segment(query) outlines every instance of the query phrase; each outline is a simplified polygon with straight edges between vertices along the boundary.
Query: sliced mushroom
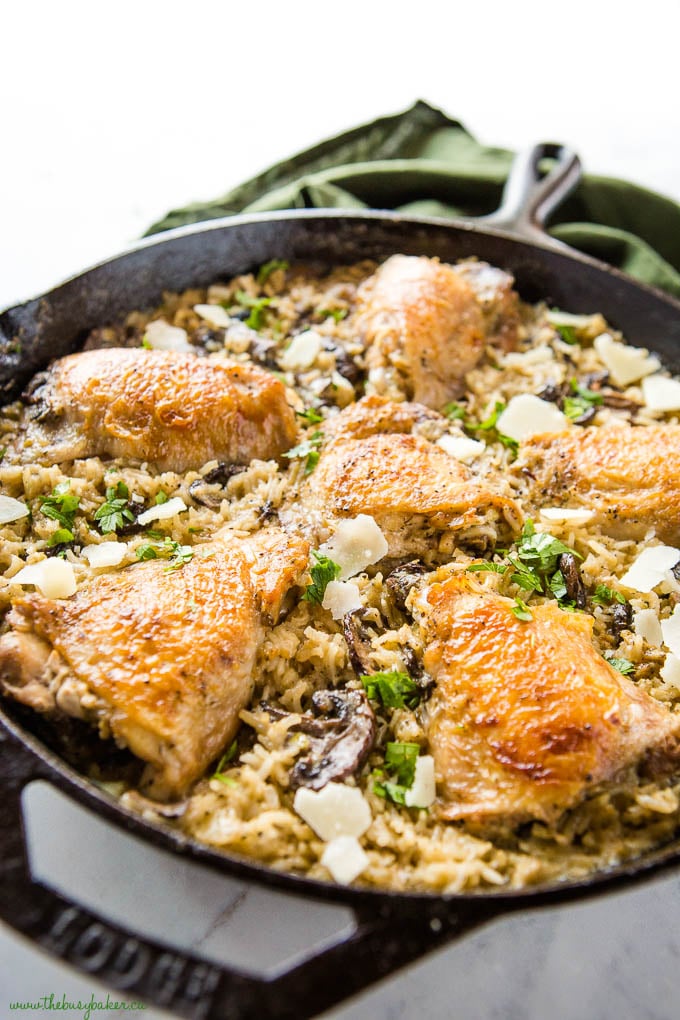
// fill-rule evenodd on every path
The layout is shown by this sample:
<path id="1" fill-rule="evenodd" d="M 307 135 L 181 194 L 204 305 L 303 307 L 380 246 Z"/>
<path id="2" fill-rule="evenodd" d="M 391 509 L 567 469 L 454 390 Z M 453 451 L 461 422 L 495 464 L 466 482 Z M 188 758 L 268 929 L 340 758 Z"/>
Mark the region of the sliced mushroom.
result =
<path id="1" fill-rule="evenodd" d="M 218 509 L 224 497 L 224 488 L 231 478 L 245 470 L 245 465 L 220 463 L 216 467 L 192 482 L 189 486 L 189 494 L 194 501 L 211 509 Z"/>
<path id="2" fill-rule="evenodd" d="M 620 639 L 622 632 L 632 627 L 633 612 L 631 604 L 627 602 L 624 604 L 615 604 L 612 615 L 612 632 L 617 639 Z"/>
<path id="3" fill-rule="evenodd" d="M 312 699 L 313 717 L 309 716 L 290 728 L 290 732 L 302 732 L 308 736 L 310 745 L 308 752 L 297 761 L 290 774 L 290 784 L 293 789 L 304 785 L 313 790 L 319 790 L 332 781 L 341 781 L 359 770 L 373 747 L 376 729 L 375 716 L 364 692 L 351 690 L 333 691 L 316 691 Z"/>
<path id="4" fill-rule="evenodd" d="M 564 579 L 568 598 L 574 602 L 577 609 L 585 609 L 587 599 L 585 586 L 582 579 L 579 566 L 575 555 L 571 553 L 563 553 L 558 560 L 558 567 Z"/>
<path id="5" fill-rule="evenodd" d="M 343 631 L 348 650 L 351 667 L 357 676 L 367 674 L 373 671 L 371 656 L 372 641 L 365 628 L 364 624 L 370 612 L 365 608 L 361 608 L 345 614 L 342 621 Z"/>
<path id="6" fill-rule="evenodd" d="M 335 358 L 336 369 L 339 374 L 348 381 L 351 385 L 355 386 L 360 382 L 362 374 L 361 370 L 355 361 L 341 345 L 328 338 L 324 338 L 323 346 L 325 350 L 333 354 Z"/>
<path id="7" fill-rule="evenodd" d="M 412 588 L 419 583 L 423 576 L 427 572 L 427 568 L 418 560 L 413 560 L 394 569 L 385 579 L 385 583 L 397 608 L 406 612 L 406 601 Z"/>

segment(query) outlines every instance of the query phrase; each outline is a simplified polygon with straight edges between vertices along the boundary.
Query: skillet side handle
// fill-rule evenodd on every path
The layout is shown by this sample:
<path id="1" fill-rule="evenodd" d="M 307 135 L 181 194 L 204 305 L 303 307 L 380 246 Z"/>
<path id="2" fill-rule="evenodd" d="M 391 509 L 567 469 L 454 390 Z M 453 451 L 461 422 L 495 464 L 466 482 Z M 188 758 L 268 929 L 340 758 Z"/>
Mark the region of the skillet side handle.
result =
<path id="1" fill-rule="evenodd" d="M 498 227 L 531 242 L 538 242 L 562 249 L 567 247 L 549 235 L 545 225 L 551 215 L 572 192 L 581 179 L 582 167 L 579 157 L 570 149 L 557 143 L 540 143 L 527 150 L 519 153 L 515 159 L 505 186 L 500 207 L 497 211 L 476 221 L 483 226 Z M 546 159 L 555 160 L 552 167 L 545 175 L 541 170 L 541 162 Z"/>
<path id="2" fill-rule="evenodd" d="M 4 863 L 0 873 L 0 917 L 10 927 L 36 943 L 41 949 L 134 1001 L 142 1001 L 190 1020 L 223 1020 L 230 1017 L 247 1020 L 303 1020 L 337 1004 L 457 936 L 501 913 L 487 904 L 455 906 L 435 900 L 424 909 L 398 900 L 384 908 L 370 899 L 356 912 L 355 928 L 345 940 L 310 956 L 269 981 L 224 965 L 217 965 L 134 932 L 89 911 L 32 879 L 24 831 L 21 795 L 26 785 L 35 780 L 52 781 L 49 767 L 25 747 L 0 720 L 0 854 Z"/>

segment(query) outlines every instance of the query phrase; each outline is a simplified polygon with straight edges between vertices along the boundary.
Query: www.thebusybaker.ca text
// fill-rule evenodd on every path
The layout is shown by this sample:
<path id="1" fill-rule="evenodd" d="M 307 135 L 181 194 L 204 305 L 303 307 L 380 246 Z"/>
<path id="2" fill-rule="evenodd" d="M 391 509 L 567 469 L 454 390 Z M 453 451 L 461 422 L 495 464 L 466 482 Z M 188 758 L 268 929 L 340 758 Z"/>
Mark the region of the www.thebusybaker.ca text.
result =
<path id="1" fill-rule="evenodd" d="M 143 1002 L 114 1000 L 107 993 L 106 1000 L 97 1000 L 93 993 L 89 1001 L 69 1000 L 64 993 L 60 999 L 54 993 L 50 993 L 35 1001 L 22 1001 L 10 1002 L 9 1007 L 11 1011 L 49 1011 L 56 1010 L 64 1012 L 70 1011 L 81 1013 L 83 1020 L 91 1020 L 91 1015 L 94 1011 L 109 1010 L 131 1011 L 147 1009 Z"/>

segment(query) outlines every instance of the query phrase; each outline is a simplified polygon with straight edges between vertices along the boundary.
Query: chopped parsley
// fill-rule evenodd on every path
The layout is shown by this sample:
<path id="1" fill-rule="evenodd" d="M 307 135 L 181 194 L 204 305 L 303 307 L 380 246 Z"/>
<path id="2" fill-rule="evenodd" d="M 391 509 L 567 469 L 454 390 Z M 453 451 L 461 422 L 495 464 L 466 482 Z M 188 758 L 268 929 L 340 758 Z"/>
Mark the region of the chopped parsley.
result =
<path id="1" fill-rule="evenodd" d="M 98 524 L 102 534 L 116 532 L 124 527 L 128 523 L 134 523 L 135 517 L 128 504 L 129 490 L 124 482 L 120 481 L 114 486 L 106 487 L 106 500 L 94 514 L 94 519 Z"/>
<path id="2" fill-rule="evenodd" d="M 57 484 L 50 496 L 42 497 L 40 511 L 47 517 L 58 522 L 62 526 L 49 540 L 48 545 L 52 546 L 73 541 L 75 537 L 73 531 L 76 512 L 79 506 L 79 497 L 70 491 L 70 480 Z"/>
<path id="3" fill-rule="evenodd" d="M 573 326 L 565 325 L 555 325 L 554 327 L 562 340 L 569 345 L 575 345 L 579 342 Z"/>
<path id="4" fill-rule="evenodd" d="M 167 503 L 169 499 L 168 495 L 166 494 L 164 490 L 160 490 L 156 495 L 155 500 L 155 505 L 161 505 Z"/>
<path id="5" fill-rule="evenodd" d="M 615 601 L 622 605 L 626 605 L 626 600 L 622 594 L 608 587 L 607 585 L 601 583 L 596 586 L 595 591 L 591 598 L 591 602 L 596 605 L 608 605 Z"/>
<path id="6" fill-rule="evenodd" d="M 582 560 L 582 557 L 572 549 L 548 533 L 536 531 L 532 520 L 527 520 L 523 528 L 517 548 L 518 557 L 525 566 L 541 575 L 552 575 L 557 568 L 559 558 L 562 554 L 569 553 Z"/>
<path id="7" fill-rule="evenodd" d="M 317 315 L 325 319 L 328 318 L 332 318 L 337 323 L 347 317 L 348 313 L 348 309 L 328 308 L 317 309 Z"/>
<path id="8" fill-rule="evenodd" d="M 470 572 L 491 572 L 504 575 L 508 568 L 507 564 L 497 563 L 489 561 L 483 561 L 471 564 L 466 569 Z"/>
<path id="9" fill-rule="evenodd" d="M 420 751 L 420 747 L 418 743 L 395 742 L 388 742 L 386 746 L 385 761 L 385 770 L 374 770 L 374 791 L 377 795 L 390 800 L 397 804 L 404 805 L 406 792 L 412 787 L 414 781 L 416 764 Z"/>
<path id="10" fill-rule="evenodd" d="M 527 622 L 533 619 L 532 613 L 526 603 L 519 598 L 515 598 L 515 604 L 511 607 L 511 611 L 517 619 Z"/>
<path id="11" fill-rule="evenodd" d="M 451 420 L 458 420 L 465 421 L 467 412 L 466 408 L 461 404 L 455 401 L 450 401 L 443 409 L 443 414 Z"/>
<path id="12" fill-rule="evenodd" d="M 304 601 L 320 604 L 323 602 L 326 589 L 329 583 L 337 578 L 341 571 L 340 565 L 316 550 L 312 550 L 312 555 L 316 561 L 310 568 L 312 583 L 308 585 L 302 597 Z"/>
<path id="13" fill-rule="evenodd" d="M 257 331 L 263 328 L 265 324 L 266 314 L 266 310 L 272 304 L 272 299 L 267 297 L 254 298 L 243 290 L 236 291 L 236 301 L 243 307 L 250 309 L 250 313 L 248 317 L 245 321 L 245 325 Z"/>
<path id="14" fill-rule="evenodd" d="M 576 421 L 595 407 L 603 404 L 603 398 L 601 394 L 586 387 L 582 387 L 578 385 L 577 380 L 572 378 L 570 382 L 571 395 L 565 397 L 562 404 L 562 408 L 563 412 L 568 419 L 572 421 Z"/>
<path id="15" fill-rule="evenodd" d="M 146 543 L 139 546 L 136 551 L 137 559 L 143 561 L 155 559 L 165 559 L 169 560 L 168 566 L 165 568 L 166 572 L 177 570 L 192 560 L 194 553 L 192 547 L 180 543 L 166 536 L 162 542 Z"/>
<path id="16" fill-rule="evenodd" d="M 235 738 L 234 740 L 220 760 L 214 772 L 209 778 L 217 780 L 231 786 L 237 786 L 236 780 L 224 774 L 225 766 L 235 758 L 237 753 L 237 742 Z"/>
<path id="17" fill-rule="evenodd" d="M 318 463 L 320 455 L 319 449 L 323 440 L 323 431 L 316 430 L 311 437 L 284 453 L 283 456 L 288 459 L 305 458 L 305 467 L 304 471 L 305 475 L 310 474 L 314 469 Z"/>
<path id="18" fill-rule="evenodd" d="M 630 660 L 622 657 L 617 657 L 611 654 L 605 653 L 605 658 L 609 665 L 622 674 L 627 676 L 634 672 L 635 666 Z"/>
<path id="19" fill-rule="evenodd" d="M 420 692 L 418 686 L 408 673 L 393 670 L 389 672 L 380 672 L 369 675 L 361 675 L 360 678 L 369 699 L 380 702 L 384 706 L 390 708 L 401 708 L 405 707 L 414 708 L 420 700 Z"/>
<path id="20" fill-rule="evenodd" d="M 317 424 L 323 421 L 323 416 L 318 413 L 315 409 L 310 408 L 301 412 L 299 411 L 295 414 L 304 421 L 308 425 Z"/>
<path id="21" fill-rule="evenodd" d="M 0 448 L 0 461 L 2 461 L 7 451 L 7 446 Z"/>
<path id="22" fill-rule="evenodd" d="M 519 445 L 518 441 L 504 434 L 497 429 L 497 421 L 506 406 L 504 402 L 496 402 L 493 410 L 487 418 L 476 426 L 469 425 L 466 427 L 476 433 L 481 432 L 486 434 L 480 438 L 482 438 L 492 442 L 497 441 L 510 450 L 515 457 L 518 453 Z"/>
<path id="23" fill-rule="evenodd" d="M 279 259 L 272 259 L 261 266 L 257 274 L 257 282 L 260 286 L 264 285 L 272 273 L 278 270 L 286 271 L 289 267 L 289 263 L 285 260 Z"/>

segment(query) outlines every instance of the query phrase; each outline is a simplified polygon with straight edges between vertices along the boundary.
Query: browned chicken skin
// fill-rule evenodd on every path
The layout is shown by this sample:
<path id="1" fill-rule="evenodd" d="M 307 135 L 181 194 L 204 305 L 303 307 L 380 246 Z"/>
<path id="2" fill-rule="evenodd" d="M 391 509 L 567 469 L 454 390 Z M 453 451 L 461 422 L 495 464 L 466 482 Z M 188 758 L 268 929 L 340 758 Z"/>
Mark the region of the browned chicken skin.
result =
<path id="1" fill-rule="evenodd" d="M 432 586 L 418 601 L 426 647 L 424 666 L 437 684 L 429 705 L 428 736 L 434 757 L 443 816 L 449 819 L 521 821 L 531 819 L 553 821 L 566 809 L 576 804 L 595 784 L 610 780 L 649 757 L 657 769 L 680 761 L 680 720 L 610 666 L 596 651 L 592 642 L 592 618 L 564 612 L 551 603 L 532 608 L 532 621 L 520 621 L 512 613 L 513 601 L 478 589 L 464 577 L 455 577 Z"/>
<path id="2" fill-rule="evenodd" d="M 8 618 L 12 629 L 0 639 L 0 683 L 9 696 L 46 714 L 64 713 L 97 724 L 103 736 L 111 735 L 148 764 L 144 784 L 149 795 L 162 799 L 182 794 L 231 740 L 238 726 L 238 714 L 251 698 L 254 659 L 263 636 L 261 609 L 274 618 L 284 592 L 293 586 L 307 564 L 308 546 L 303 541 L 264 531 L 245 543 L 228 537 L 195 548 L 193 559 L 179 570 L 169 571 L 164 560 L 152 560 L 93 579 L 68 600 L 50 600 L 36 593 L 17 600 Z"/>
<path id="3" fill-rule="evenodd" d="M 439 417 L 416 403 L 395 403 L 376 396 L 366 398 L 337 416 L 330 427 L 331 440 L 307 483 L 303 498 L 312 506 L 322 507 L 327 515 L 342 517 L 368 513 L 379 524 L 389 545 L 391 557 L 421 552 L 423 544 L 432 546 L 432 541 L 423 530 L 423 524 L 438 531 L 454 531 L 471 528 L 484 522 L 509 535 L 521 526 L 521 515 L 514 501 L 474 476 L 470 470 L 435 444 L 417 435 L 406 434 L 410 425 Z"/>
<path id="4" fill-rule="evenodd" d="M 202 358 L 191 354 L 141 349 L 110 348 L 73 354 L 54 362 L 31 396 L 22 443 L 22 458 L 55 462 L 97 455 L 149 461 L 160 470 L 187 471 L 214 459 L 235 463 L 274 458 L 294 444 L 297 430 L 293 410 L 287 405 L 284 386 L 272 374 L 254 366 Z"/>
<path id="5" fill-rule="evenodd" d="M 388 259 L 359 289 L 357 325 L 368 346 L 366 358 L 369 373 L 380 369 L 405 396 L 438 410 L 459 393 L 464 375 L 478 363 L 486 343 L 498 342 L 506 349 L 513 347 L 517 336 L 519 304 L 508 275 L 483 263 L 470 263 L 465 266 L 452 267 L 432 258 L 396 255 Z M 375 383 L 375 374 L 368 378 Z"/>
<path id="6" fill-rule="evenodd" d="M 530 495 L 538 506 L 556 498 L 561 504 L 591 508 L 597 513 L 596 521 L 614 537 L 640 539 L 652 527 L 663 542 L 680 543 L 680 426 L 667 424 L 662 426 L 636 427 L 631 426 L 572 429 L 559 433 L 534 437 L 522 444 L 518 467 L 529 473 Z"/>

